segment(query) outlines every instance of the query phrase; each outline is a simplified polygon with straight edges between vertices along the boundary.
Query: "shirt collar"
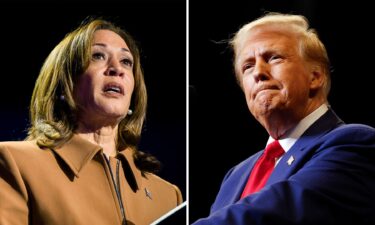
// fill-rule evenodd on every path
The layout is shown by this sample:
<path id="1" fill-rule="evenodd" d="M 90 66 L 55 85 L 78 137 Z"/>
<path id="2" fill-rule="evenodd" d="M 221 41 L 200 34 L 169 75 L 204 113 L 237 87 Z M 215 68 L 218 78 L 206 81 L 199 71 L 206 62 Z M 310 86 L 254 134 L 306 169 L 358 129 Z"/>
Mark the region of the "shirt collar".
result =
<path id="1" fill-rule="evenodd" d="M 52 149 L 69 167 L 76 177 L 79 177 L 80 172 L 93 158 L 97 153 L 102 152 L 102 147 L 86 140 L 76 134 L 74 134 L 71 139 L 61 146 Z M 134 191 L 138 190 L 141 183 L 141 179 L 144 175 L 136 166 L 133 159 L 134 150 L 130 148 L 126 148 L 118 153 L 116 157 L 121 160 L 125 175 L 128 182 L 131 187 Z"/>
<path id="2" fill-rule="evenodd" d="M 286 152 L 289 150 L 301 135 L 316 121 L 326 112 L 328 111 L 328 105 L 324 103 L 319 107 L 304 118 L 299 122 L 296 126 L 286 133 L 283 138 L 279 139 L 280 144 Z M 275 140 L 270 136 L 267 142 L 267 145 Z"/>
<path id="3" fill-rule="evenodd" d="M 82 169 L 98 152 L 102 150 L 100 146 L 92 143 L 82 138 L 75 134 L 74 134 L 70 140 L 69 140 L 61 146 L 52 149 L 58 156 L 62 158 L 72 171 L 77 178 L 79 173 Z"/>

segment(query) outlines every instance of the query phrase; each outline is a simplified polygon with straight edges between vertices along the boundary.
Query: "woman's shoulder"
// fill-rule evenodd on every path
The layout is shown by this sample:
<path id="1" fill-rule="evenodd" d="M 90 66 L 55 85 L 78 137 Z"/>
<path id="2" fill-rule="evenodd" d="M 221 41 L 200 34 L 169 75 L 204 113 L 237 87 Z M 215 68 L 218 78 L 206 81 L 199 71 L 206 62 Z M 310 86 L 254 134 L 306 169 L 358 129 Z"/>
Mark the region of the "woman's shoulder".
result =
<path id="1" fill-rule="evenodd" d="M 0 157 L 3 156 L 2 158 L 8 155 L 9 156 L 10 155 L 14 158 L 23 157 L 21 158 L 26 158 L 39 153 L 38 149 L 39 150 L 41 150 L 35 141 L 3 141 L 5 142 L 0 142 Z"/>
<path id="2" fill-rule="evenodd" d="M 130 167 L 133 172 L 133 174 L 138 183 L 140 189 L 153 189 L 153 191 L 165 195 L 165 197 L 169 198 L 174 195 L 176 196 L 178 204 L 182 202 L 182 195 L 180 189 L 175 185 L 155 174 L 150 172 L 143 172 L 135 165 L 134 160 L 134 151 L 136 150 L 130 148 L 123 151 L 122 150 L 121 155 L 125 156 Z"/>
<path id="3" fill-rule="evenodd" d="M 35 141 L 2 141 L 4 142 L 0 142 L 0 150 L 3 150 L 22 151 L 33 149 L 39 149 Z"/>
<path id="4" fill-rule="evenodd" d="M 121 152 L 121 154 L 125 156 L 125 157 L 128 161 L 129 164 L 132 169 L 133 170 L 137 171 L 136 173 L 141 176 L 146 183 L 151 183 L 157 186 L 162 187 L 175 189 L 177 187 L 176 186 L 162 178 L 155 174 L 156 173 L 142 171 L 137 167 L 135 161 L 134 154 L 136 150 L 129 148 L 124 151 Z"/>
<path id="5" fill-rule="evenodd" d="M 161 193 L 165 193 L 166 195 L 167 196 L 176 195 L 177 201 L 179 205 L 182 201 L 182 194 L 180 189 L 175 185 L 162 178 L 155 174 L 151 173 L 146 173 L 145 176 L 146 184 L 147 182 L 149 186 L 154 186 L 152 187 L 158 188 Z"/>
<path id="6" fill-rule="evenodd" d="M 178 189 L 179 191 L 179 188 L 175 185 L 171 183 L 157 175 L 153 173 L 147 173 L 143 176 L 145 176 L 146 180 L 159 186 L 165 186 L 166 188 L 170 188 L 175 190 Z"/>

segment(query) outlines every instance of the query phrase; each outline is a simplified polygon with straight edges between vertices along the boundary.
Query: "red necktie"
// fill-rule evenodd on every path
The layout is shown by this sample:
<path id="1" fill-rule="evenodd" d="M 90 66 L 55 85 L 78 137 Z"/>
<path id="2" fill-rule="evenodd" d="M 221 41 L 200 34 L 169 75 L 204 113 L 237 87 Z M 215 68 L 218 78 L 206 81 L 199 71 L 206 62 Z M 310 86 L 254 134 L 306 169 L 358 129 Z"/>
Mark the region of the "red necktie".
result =
<path id="1" fill-rule="evenodd" d="M 245 197 L 250 194 L 258 191 L 264 186 L 272 172 L 275 166 L 276 160 L 284 154 L 285 152 L 277 140 L 269 144 L 268 144 L 264 152 L 257 161 L 250 175 L 241 197 L 241 198 Z"/>

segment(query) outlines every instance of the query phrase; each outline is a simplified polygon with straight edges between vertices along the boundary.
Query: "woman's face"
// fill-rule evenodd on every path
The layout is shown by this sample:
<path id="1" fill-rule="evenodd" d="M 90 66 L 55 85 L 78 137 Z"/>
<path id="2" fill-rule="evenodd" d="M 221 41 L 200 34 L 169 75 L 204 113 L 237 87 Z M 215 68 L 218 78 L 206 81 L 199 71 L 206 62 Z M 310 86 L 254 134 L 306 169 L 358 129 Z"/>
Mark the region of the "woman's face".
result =
<path id="1" fill-rule="evenodd" d="M 133 57 L 125 41 L 117 34 L 109 30 L 97 30 L 94 34 L 91 50 L 91 58 L 90 63 L 87 69 L 79 78 L 74 89 L 74 99 L 78 105 L 80 122 L 89 123 L 98 123 L 95 125 L 100 125 L 99 123 L 117 124 L 125 117 L 128 111 L 134 86 L 133 65 Z"/>

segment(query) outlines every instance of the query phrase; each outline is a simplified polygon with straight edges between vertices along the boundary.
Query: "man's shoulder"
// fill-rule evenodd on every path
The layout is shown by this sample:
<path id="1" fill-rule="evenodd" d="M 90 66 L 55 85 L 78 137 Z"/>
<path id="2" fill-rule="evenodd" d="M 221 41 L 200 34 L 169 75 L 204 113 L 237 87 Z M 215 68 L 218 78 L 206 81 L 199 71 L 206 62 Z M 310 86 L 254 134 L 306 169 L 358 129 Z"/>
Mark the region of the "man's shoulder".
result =
<path id="1" fill-rule="evenodd" d="M 362 124 L 343 124 L 333 129 L 326 133 L 314 141 L 313 145 L 310 141 L 311 146 L 304 150 L 310 151 L 314 151 L 318 153 L 324 152 L 324 154 L 337 154 L 337 151 L 324 151 L 330 149 L 334 149 L 339 150 L 340 154 L 344 151 L 356 151 L 357 154 L 364 153 L 368 153 L 370 149 L 375 150 L 375 129 L 370 126 Z M 361 151 L 365 149 L 367 151 Z M 375 151 L 370 151 L 374 153 Z"/>
<path id="2" fill-rule="evenodd" d="M 353 123 L 355 124 L 343 124 L 343 125 L 336 128 L 335 130 L 345 132 L 359 131 L 368 132 L 375 132 L 375 128 L 368 125 L 362 124 L 357 124 Z"/>
<path id="3" fill-rule="evenodd" d="M 339 126 L 327 133 L 324 137 L 328 140 L 334 140 L 353 141 L 360 141 L 371 140 L 375 140 L 375 128 L 372 127 L 367 125 L 361 124 L 346 124 Z"/>

